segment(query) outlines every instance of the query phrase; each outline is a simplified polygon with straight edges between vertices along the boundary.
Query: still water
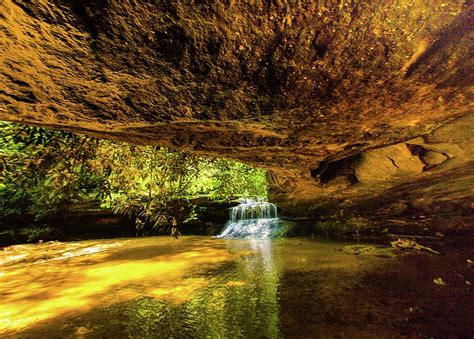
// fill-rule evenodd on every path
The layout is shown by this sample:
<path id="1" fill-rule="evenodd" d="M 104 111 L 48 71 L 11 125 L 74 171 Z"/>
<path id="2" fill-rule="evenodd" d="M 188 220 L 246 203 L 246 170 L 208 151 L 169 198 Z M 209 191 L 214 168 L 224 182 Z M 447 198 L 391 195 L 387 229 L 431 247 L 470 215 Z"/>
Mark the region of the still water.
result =
<path id="1" fill-rule="evenodd" d="M 1 283 L 0 336 L 5 337 L 89 337 L 229 338 L 269 338 L 292 337 L 302 338 L 336 336 L 392 336 L 396 334 L 468 334 L 471 329 L 469 320 L 453 314 L 454 322 L 444 319 L 445 326 L 440 327 L 429 322 L 446 316 L 437 312 L 437 300 L 446 296 L 454 298 L 458 309 L 463 307 L 463 298 L 469 313 L 469 292 L 450 283 L 438 292 L 432 282 L 443 264 L 430 256 L 401 256 L 388 248 L 301 238 L 274 240 L 236 240 L 201 237 L 183 237 L 178 240 L 162 237 L 22 245 L 5 249 L 1 257 L 0 279 Z M 444 265 L 449 269 L 454 263 L 449 259 Z M 435 295 L 429 295 L 433 286 Z"/>

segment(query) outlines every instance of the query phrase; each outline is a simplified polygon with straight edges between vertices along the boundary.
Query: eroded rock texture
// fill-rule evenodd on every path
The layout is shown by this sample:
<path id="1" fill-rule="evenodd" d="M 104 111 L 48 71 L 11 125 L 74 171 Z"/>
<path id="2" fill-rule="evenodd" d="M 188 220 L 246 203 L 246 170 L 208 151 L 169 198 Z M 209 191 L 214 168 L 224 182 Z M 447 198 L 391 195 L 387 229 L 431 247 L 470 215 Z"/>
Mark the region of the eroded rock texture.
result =
<path id="1" fill-rule="evenodd" d="M 381 195 L 398 199 L 397 204 L 428 196 L 435 201 L 441 199 L 471 204 L 473 182 L 473 2 L 464 0 L 378 1 L 195 1 L 93 0 L 1 0 L 0 5 L 0 119 L 66 129 L 114 139 L 165 146 L 208 155 L 228 157 L 269 169 L 273 198 L 287 207 L 298 206 L 301 213 L 317 213 L 324 204 L 355 208 Z M 402 192 L 398 198 L 391 190 Z"/>

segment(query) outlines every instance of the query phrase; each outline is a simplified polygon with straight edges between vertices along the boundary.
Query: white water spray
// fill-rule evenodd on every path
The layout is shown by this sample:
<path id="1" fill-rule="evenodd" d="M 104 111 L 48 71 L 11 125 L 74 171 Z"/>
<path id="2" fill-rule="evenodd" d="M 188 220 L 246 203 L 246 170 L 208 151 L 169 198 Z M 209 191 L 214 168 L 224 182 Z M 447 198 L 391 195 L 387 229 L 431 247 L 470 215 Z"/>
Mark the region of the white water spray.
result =
<path id="1" fill-rule="evenodd" d="M 251 238 L 262 239 L 271 237 L 273 232 L 279 227 L 279 222 L 276 205 L 265 201 L 262 199 L 241 199 L 239 205 L 230 209 L 230 219 L 223 231 L 218 237 L 227 238 Z"/>

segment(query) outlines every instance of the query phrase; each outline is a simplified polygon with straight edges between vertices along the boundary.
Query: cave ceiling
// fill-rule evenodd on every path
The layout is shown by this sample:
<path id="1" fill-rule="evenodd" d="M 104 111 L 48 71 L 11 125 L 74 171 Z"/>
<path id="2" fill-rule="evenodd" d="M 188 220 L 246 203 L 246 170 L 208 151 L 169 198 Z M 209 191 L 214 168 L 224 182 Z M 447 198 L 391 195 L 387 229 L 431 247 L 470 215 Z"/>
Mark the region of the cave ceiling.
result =
<path id="1" fill-rule="evenodd" d="M 268 169 L 274 197 L 313 200 L 338 197 L 346 201 L 417 181 L 426 184 L 435 176 L 460 170 L 464 186 L 472 185 L 473 137 L 473 25 L 474 1 L 435 1 L 250 1 L 36 0 L 1 0 L 0 8 L 0 119 L 69 130 L 127 142 L 158 145 L 205 155 L 226 157 Z M 460 195 L 470 196 L 469 188 Z"/>

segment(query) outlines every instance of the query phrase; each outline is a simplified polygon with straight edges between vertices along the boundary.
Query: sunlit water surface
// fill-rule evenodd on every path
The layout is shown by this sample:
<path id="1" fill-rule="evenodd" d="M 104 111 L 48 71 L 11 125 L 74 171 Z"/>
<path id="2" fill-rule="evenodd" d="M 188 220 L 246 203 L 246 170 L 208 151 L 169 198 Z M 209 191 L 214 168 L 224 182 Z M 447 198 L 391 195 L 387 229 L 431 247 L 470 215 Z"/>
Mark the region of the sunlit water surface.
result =
<path id="1" fill-rule="evenodd" d="M 379 278 L 385 282 L 386 276 L 377 276 L 385 269 L 397 271 L 396 258 L 391 251 L 372 247 L 356 252 L 351 244 L 300 239 L 262 240 L 231 240 L 200 237 L 183 237 L 178 240 L 162 237 L 22 245 L 3 252 L 0 272 L 2 305 L 0 311 L 0 335 L 5 336 L 56 337 L 171 337 L 179 338 L 288 337 L 314 337 L 332 334 L 386 335 L 401 327 L 398 318 L 403 319 L 410 306 L 406 301 L 391 289 L 383 291 L 377 282 Z M 392 273 L 387 273 L 393 279 L 400 279 Z M 394 289 L 406 289 L 403 284 Z"/>

